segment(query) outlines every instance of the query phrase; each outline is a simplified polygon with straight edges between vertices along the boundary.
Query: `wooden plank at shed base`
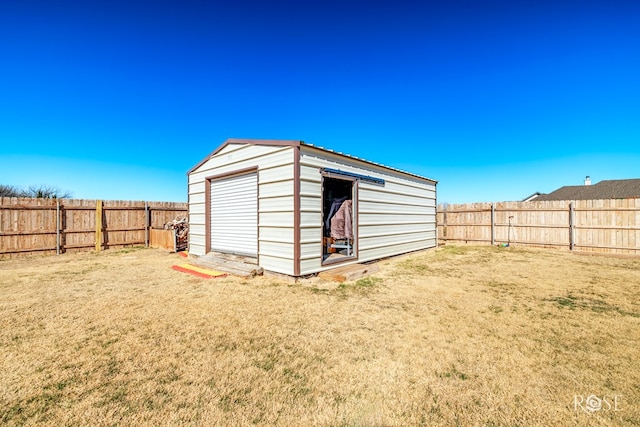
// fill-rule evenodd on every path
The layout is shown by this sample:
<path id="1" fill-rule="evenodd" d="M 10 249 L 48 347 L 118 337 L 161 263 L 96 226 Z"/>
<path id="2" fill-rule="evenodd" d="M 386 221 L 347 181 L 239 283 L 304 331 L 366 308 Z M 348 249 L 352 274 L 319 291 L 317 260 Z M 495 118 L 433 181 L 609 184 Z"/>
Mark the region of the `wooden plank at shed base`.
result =
<path id="1" fill-rule="evenodd" d="M 368 265 L 362 264 L 355 264 L 351 265 L 340 267 L 319 273 L 318 275 L 321 279 L 342 282 L 356 280 L 366 275 L 372 274 L 380 270 L 377 264 L 372 264 Z"/>
<path id="2" fill-rule="evenodd" d="M 192 264 L 208 268 L 214 268 L 233 275 L 243 277 L 252 277 L 263 274 L 263 269 L 257 265 L 256 259 L 254 258 L 215 252 L 211 252 L 206 255 L 189 260 Z"/>

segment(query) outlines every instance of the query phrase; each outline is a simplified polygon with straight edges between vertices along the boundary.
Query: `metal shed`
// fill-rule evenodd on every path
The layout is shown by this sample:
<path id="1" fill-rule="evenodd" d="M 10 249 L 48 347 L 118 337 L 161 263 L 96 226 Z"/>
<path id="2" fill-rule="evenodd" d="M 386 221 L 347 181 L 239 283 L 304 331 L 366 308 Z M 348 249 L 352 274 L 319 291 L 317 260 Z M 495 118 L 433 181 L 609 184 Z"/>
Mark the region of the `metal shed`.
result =
<path id="1" fill-rule="evenodd" d="M 229 139 L 188 172 L 189 218 L 189 253 L 200 257 L 212 251 L 238 254 L 256 258 L 258 265 L 266 270 L 293 276 L 302 276 L 349 264 L 364 262 L 436 246 L 436 181 L 431 179 L 312 145 L 302 141 L 277 140 Z"/>

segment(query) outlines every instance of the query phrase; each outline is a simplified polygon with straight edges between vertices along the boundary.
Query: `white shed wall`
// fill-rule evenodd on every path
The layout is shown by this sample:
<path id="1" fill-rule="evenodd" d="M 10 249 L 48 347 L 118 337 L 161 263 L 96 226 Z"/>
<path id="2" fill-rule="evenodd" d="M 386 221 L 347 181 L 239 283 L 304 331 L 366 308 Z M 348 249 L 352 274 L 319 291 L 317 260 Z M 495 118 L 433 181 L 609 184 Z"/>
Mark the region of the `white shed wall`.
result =
<path id="1" fill-rule="evenodd" d="M 294 189 L 294 148 L 289 146 L 273 146 L 253 144 L 229 144 L 189 174 L 189 249 L 190 253 L 200 256 L 205 255 L 206 245 L 205 215 L 206 209 L 205 187 L 206 178 L 254 167 L 258 167 L 258 264 L 268 270 L 290 275 L 294 275 L 294 223 L 293 219 L 294 213 L 293 193 Z"/>
<path id="2" fill-rule="evenodd" d="M 436 246 L 436 184 L 352 159 L 346 159 L 334 154 L 303 146 L 301 150 L 301 262 L 300 275 L 308 274 L 329 269 L 336 266 L 321 266 L 322 236 L 321 179 L 320 168 L 330 168 L 385 179 L 385 186 L 380 186 L 362 181 L 358 182 L 357 219 L 357 244 L 358 258 L 351 263 L 358 263 Z"/>

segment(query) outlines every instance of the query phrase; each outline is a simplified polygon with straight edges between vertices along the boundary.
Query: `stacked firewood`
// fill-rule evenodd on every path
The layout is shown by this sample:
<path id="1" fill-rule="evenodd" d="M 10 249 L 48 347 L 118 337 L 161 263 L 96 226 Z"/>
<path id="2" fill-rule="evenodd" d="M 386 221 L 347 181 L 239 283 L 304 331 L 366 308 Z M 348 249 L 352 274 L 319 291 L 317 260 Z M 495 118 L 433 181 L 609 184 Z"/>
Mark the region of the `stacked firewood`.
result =
<path id="1" fill-rule="evenodd" d="M 164 229 L 167 230 L 175 230 L 176 242 L 176 246 L 180 248 L 186 247 L 188 240 L 188 231 L 189 227 L 187 218 L 179 216 L 173 220 L 165 224 Z"/>

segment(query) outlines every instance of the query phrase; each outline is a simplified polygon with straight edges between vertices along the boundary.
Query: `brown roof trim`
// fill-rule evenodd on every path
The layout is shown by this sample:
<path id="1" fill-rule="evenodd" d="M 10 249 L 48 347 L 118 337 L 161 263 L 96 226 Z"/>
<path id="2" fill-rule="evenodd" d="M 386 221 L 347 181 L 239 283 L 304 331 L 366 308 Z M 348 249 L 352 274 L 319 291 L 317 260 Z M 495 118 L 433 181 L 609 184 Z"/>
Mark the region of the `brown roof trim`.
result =
<path id="1" fill-rule="evenodd" d="M 188 171 L 186 175 L 189 175 L 201 166 L 208 160 L 226 147 L 231 144 L 246 144 L 255 145 L 278 146 L 299 146 L 303 141 L 295 140 L 277 140 L 255 139 L 228 138 L 228 139 Z"/>
<path id="2" fill-rule="evenodd" d="M 246 139 L 234 138 L 230 138 L 225 141 L 226 144 L 236 143 L 234 144 L 249 144 L 260 145 L 283 146 L 299 146 L 304 141 L 298 140 L 278 140 L 256 139 Z"/>
<path id="3" fill-rule="evenodd" d="M 347 154 L 322 147 L 317 146 L 301 141 L 301 145 L 305 147 L 332 154 L 336 156 L 350 159 L 370 165 L 374 166 L 379 168 L 388 170 L 415 178 L 432 183 L 437 184 L 438 181 L 436 180 L 419 175 L 399 169 L 371 161 Z"/>
<path id="4" fill-rule="evenodd" d="M 300 140 L 284 140 L 254 139 L 229 138 L 222 144 L 196 165 L 187 172 L 187 175 L 191 174 L 213 156 L 230 144 L 248 144 L 255 145 L 278 146 L 287 146 L 298 147 L 302 146 L 332 154 L 336 156 L 355 160 L 363 163 L 392 171 L 435 184 L 439 181 L 436 180 L 381 164 L 322 147 L 317 146 Z"/>

